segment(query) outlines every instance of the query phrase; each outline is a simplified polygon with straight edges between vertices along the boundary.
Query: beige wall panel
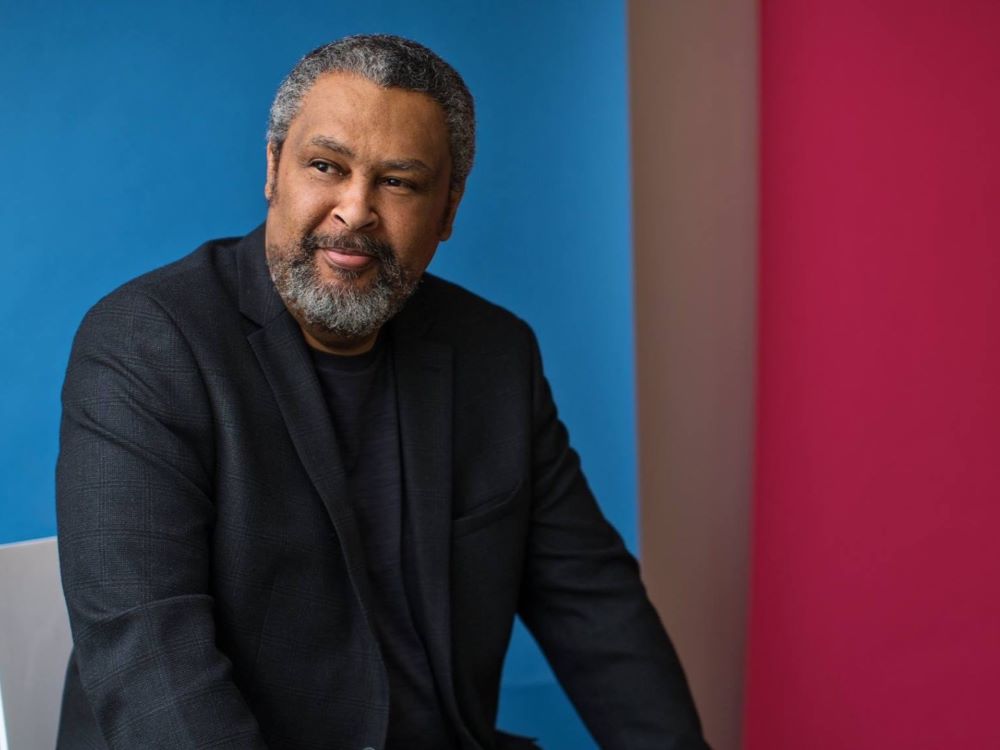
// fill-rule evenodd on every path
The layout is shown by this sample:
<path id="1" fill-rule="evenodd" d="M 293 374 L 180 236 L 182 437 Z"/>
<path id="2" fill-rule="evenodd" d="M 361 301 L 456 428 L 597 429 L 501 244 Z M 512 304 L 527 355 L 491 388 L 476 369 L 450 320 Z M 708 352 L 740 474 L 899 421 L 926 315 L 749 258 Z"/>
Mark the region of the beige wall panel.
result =
<path id="1" fill-rule="evenodd" d="M 757 7 L 753 0 L 632 0 L 629 4 L 637 370 L 642 564 L 647 585 L 685 664 L 710 742 L 716 750 L 739 748 L 743 689 L 750 523 L 755 352 L 757 203 Z"/>

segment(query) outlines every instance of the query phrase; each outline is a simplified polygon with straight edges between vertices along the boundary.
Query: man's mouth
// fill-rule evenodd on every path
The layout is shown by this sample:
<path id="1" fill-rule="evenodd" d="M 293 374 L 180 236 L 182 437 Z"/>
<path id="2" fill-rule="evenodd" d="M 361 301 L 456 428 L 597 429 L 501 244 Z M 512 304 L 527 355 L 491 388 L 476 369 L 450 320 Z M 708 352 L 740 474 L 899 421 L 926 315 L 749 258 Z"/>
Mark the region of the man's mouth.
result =
<path id="1" fill-rule="evenodd" d="M 375 263 L 376 259 L 360 250 L 349 248 L 338 248 L 321 248 L 319 254 L 327 263 L 335 268 L 352 271 L 360 271 Z"/>

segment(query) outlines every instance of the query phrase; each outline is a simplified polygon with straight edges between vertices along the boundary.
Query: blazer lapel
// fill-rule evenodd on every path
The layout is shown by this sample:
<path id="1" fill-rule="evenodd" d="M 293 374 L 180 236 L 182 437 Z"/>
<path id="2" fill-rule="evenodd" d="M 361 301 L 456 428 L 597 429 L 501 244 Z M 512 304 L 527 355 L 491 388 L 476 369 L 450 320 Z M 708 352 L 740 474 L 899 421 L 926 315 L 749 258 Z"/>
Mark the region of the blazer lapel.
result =
<path id="1" fill-rule="evenodd" d="M 424 294 L 418 291 L 390 323 L 397 393 L 404 499 L 404 575 L 415 622 L 426 643 L 428 656 L 444 709 L 466 747 L 477 747 L 458 710 L 452 677 L 450 596 L 452 409 L 452 351 L 450 345 L 433 340 L 426 335 L 435 316 Z M 247 337 L 273 391 L 298 454 L 327 509 L 341 543 L 351 581 L 373 633 L 369 604 L 371 597 L 359 532 L 345 493 L 346 482 L 336 435 L 325 409 L 316 407 L 324 402 L 319 382 L 297 323 L 288 312 L 271 282 L 264 252 L 264 226 L 244 238 L 238 256 L 241 312 L 261 326 Z"/>
<path id="2" fill-rule="evenodd" d="M 452 436 L 452 349 L 450 345 L 432 339 L 426 334 L 435 314 L 419 291 L 392 323 L 392 334 L 398 402 L 404 493 L 404 559 L 408 595 L 416 624 L 424 639 L 444 710 L 461 736 L 465 747 L 476 745 L 458 710 L 452 676 L 450 590 Z"/>
<path id="3" fill-rule="evenodd" d="M 345 469 L 342 463 L 340 446 L 327 410 L 317 375 L 298 324 L 285 307 L 271 281 L 264 254 L 263 225 L 246 237 L 238 254 L 241 311 L 260 326 L 247 337 L 274 395 L 297 453 L 331 519 L 342 549 L 350 579 L 370 628 L 375 632 L 369 613 L 370 590 L 359 533 L 346 493 Z"/>

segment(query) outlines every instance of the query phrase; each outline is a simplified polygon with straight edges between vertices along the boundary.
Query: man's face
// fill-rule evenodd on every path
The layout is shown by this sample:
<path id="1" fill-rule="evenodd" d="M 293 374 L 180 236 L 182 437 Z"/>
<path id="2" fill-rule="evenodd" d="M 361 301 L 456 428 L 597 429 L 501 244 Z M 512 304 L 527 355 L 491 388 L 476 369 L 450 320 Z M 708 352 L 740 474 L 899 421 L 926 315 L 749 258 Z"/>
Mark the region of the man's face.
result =
<path id="1" fill-rule="evenodd" d="M 269 144 L 268 153 L 266 246 L 268 261 L 277 289 L 313 346 L 346 353 L 368 349 L 381 325 L 396 312 L 415 287 L 441 240 L 447 239 L 461 194 L 450 189 L 451 164 L 447 129 L 441 107 L 426 95 L 399 89 L 383 89 L 356 75 L 332 72 L 319 78 L 304 98 L 279 154 Z"/>

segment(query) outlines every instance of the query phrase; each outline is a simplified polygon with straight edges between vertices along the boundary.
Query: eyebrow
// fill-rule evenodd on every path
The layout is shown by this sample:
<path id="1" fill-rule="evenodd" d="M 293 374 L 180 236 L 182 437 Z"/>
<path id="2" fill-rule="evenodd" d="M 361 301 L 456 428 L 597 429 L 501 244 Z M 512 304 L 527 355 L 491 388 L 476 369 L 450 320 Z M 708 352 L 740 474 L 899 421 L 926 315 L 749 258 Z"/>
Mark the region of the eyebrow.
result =
<path id="1" fill-rule="evenodd" d="M 402 171 L 415 171 L 433 173 L 431 167 L 421 160 L 413 158 L 414 159 L 392 159 L 381 162 L 380 166 L 386 169 Z M 309 143 L 335 152 L 349 158 L 354 158 L 355 154 L 349 147 L 334 138 L 328 136 L 318 135 L 310 139 Z"/>
<path id="2" fill-rule="evenodd" d="M 327 136 L 317 135 L 312 138 L 309 142 L 310 144 L 328 149 L 351 158 L 355 156 L 352 150 L 344 144 L 333 138 Z"/>
<path id="3" fill-rule="evenodd" d="M 402 160 L 391 160 L 383 162 L 382 166 L 390 170 L 405 171 L 420 171 L 430 173 L 433 171 L 427 164 L 418 159 L 404 159 Z"/>

